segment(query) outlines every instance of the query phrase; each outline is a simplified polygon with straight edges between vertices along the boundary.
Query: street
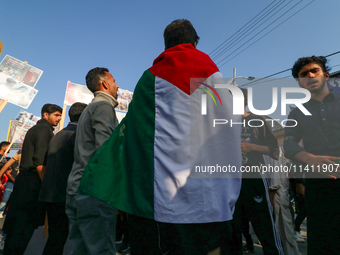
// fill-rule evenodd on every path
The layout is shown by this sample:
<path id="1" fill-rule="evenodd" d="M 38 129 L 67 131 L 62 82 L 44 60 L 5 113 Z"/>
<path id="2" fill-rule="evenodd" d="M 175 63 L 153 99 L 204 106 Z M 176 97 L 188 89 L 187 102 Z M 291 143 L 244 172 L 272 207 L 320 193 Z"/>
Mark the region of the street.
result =
<path id="1" fill-rule="evenodd" d="M 41 255 L 43 251 L 47 238 L 43 238 L 43 226 L 41 226 L 35 231 L 33 236 L 28 246 L 24 255 Z M 261 244 L 257 244 L 257 240 L 259 240 L 253 234 L 253 238 L 255 250 L 254 253 L 247 253 L 249 254 L 262 255 L 263 253 Z M 303 243 L 298 243 L 299 249 L 301 255 L 306 255 L 307 253 L 307 242 Z M 72 248 L 71 243 L 67 242 L 64 249 L 64 255 L 68 255 L 72 252 Z M 301 235 L 306 239 L 307 237 L 305 221 L 304 221 L 301 226 Z M 5 219 L 0 219 L 0 227 L 2 228 L 4 220 Z M 118 253 L 117 251 L 117 255 L 130 255 L 130 253 Z"/>

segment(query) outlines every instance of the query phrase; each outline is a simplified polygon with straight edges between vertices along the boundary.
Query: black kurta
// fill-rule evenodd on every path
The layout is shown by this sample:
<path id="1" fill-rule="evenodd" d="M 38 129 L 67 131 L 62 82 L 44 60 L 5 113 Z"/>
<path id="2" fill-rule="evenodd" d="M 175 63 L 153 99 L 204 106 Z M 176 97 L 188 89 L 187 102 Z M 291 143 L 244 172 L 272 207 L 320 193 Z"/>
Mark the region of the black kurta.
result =
<path id="1" fill-rule="evenodd" d="M 301 151 L 306 151 L 315 155 L 323 155 L 340 157 L 340 93 L 332 91 L 320 102 L 313 99 L 303 105 L 312 115 L 304 115 L 297 107 L 289 114 L 288 119 L 294 119 L 297 123 L 296 127 L 285 128 L 285 134 L 284 149 L 287 158 L 294 159 L 295 154 Z M 308 254 L 340 254 L 340 247 L 337 242 L 340 235 L 340 218 L 338 217 L 340 213 L 340 179 L 333 179 L 317 178 L 322 176 L 318 175 L 319 168 L 315 167 L 313 174 L 311 166 L 308 169 L 303 166 L 301 169 L 298 164 L 296 168 L 297 173 L 305 173 L 306 178 L 306 197 L 308 216 L 307 226 L 308 232 Z M 300 147 L 298 143 L 302 139 L 304 147 Z M 287 126 L 294 125 L 293 121 L 288 121 Z M 334 167 L 335 172 L 337 167 Z M 340 169 L 337 169 L 338 173 Z"/>
<path id="2" fill-rule="evenodd" d="M 77 124 L 73 123 L 69 123 L 67 127 L 62 130 L 51 140 L 47 156 L 46 168 L 43 182 L 41 188 L 40 192 L 39 201 L 54 203 L 65 203 L 66 199 L 66 194 L 67 180 L 71 170 L 74 159 L 74 155 L 75 133 L 77 128 Z"/>
<path id="3" fill-rule="evenodd" d="M 4 254 L 23 254 L 33 233 L 35 228 L 40 225 L 43 225 L 45 212 L 43 205 L 38 199 L 41 183 L 40 179 L 37 172 L 36 167 L 43 164 L 45 160 L 49 143 L 53 136 L 53 126 L 46 120 L 41 118 L 35 126 L 28 130 L 23 145 L 22 154 L 22 158 L 20 166 L 20 172 L 16 179 L 7 216 L 4 224 L 3 231 L 8 234 L 6 240 Z"/>

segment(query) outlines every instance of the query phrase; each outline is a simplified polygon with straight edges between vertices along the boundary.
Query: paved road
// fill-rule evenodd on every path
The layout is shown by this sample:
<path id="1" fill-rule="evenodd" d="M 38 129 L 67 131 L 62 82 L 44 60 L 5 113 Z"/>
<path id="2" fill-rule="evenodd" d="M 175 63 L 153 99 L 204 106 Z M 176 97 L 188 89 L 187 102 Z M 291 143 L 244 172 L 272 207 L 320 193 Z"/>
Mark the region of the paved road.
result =
<path id="1" fill-rule="evenodd" d="M 307 255 L 307 235 L 305 222 L 305 220 L 301 226 L 301 232 L 300 232 L 302 236 L 306 241 L 305 243 L 298 243 L 298 244 L 300 255 Z M 263 255 L 262 246 L 256 243 L 258 240 L 256 236 L 252 236 L 255 243 L 254 245 L 255 251 L 254 253 L 249 253 L 247 254 Z"/>
<path id="2" fill-rule="evenodd" d="M 39 227 L 35 232 L 30 242 L 24 255 L 41 255 L 45 245 L 47 238 L 43 238 L 43 227 Z M 304 243 L 299 243 L 299 250 L 301 255 L 306 255 L 307 253 L 307 246 L 306 242 Z M 67 242 L 64 249 L 64 255 L 68 255 L 72 252 L 72 248 L 71 243 Z M 250 254 L 261 255 L 263 254 L 262 250 L 262 246 L 258 244 L 255 244 L 255 252 Z M 306 228 L 305 221 L 301 226 L 301 234 L 305 239 L 307 238 L 306 233 Z M 3 223 L 5 219 L 0 219 L 0 227 L 2 228 Z M 253 241 L 257 243 L 257 239 L 256 236 L 253 236 Z M 125 253 L 123 254 L 125 255 L 130 255 L 130 253 Z M 124 255 L 119 253 L 118 253 L 116 254 L 119 255 Z"/>
<path id="3" fill-rule="evenodd" d="M 24 254 L 25 255 L 41 255 L 43 251 L 47 238 L 43 238 L 43 227 L 39 227 L 39 228 L 35 230 L 34 234 Z M 72 247 L 71 245 L 68 241 L 65 245 L 63 255 L 69 255 L 72 251 Z M 4 220 L 5 219 L 0 219 L 0 228 L 2 228 Z M 131 255 L 128 253 L 115 253 L 118 255 Z M 3 253 L 1 252 L 0 252 L 1 255 Z M 119 246 L 116 247 L 119 248 Z"/>

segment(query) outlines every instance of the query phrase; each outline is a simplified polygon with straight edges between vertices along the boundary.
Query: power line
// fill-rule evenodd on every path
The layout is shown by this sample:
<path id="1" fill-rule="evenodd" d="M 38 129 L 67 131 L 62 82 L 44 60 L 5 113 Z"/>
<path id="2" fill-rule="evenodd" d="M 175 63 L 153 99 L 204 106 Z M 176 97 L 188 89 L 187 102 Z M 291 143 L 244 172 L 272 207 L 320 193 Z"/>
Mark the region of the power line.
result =
<path id="1" fill-rule="evenodd" d="M 284 70 L 273 74 L 265 77 L 261 78 L 258 80 L 244 84 L 245 85 L 239 86 L 241 87 L 254 83 L 258 83 L 260 81 L 264 79 L 266 79 L 279 74 L 282 73 L 286 72 L 292 69 L 290 68 L 285 70 Z"/>
<path id="2" fill-rule="evenodd" d="M 208 54 L 211 55 L 217 50 L 225 43 L 231 38 L 239 32 L 252 21 L 264 11 L 271 5 L 276 1 L 276 0 L 274 1 L 265 8 L 253 18 L 249 21 L 242 27 L 236 32 L 227 39 L 216 48 L 210 53 Z"/>
<path id="3" fill-rule="evenodd" d="M 241 36 L 241 40 L 243 39 L 245 34 L 247 35 L 246 33 L 250 30 L 265 18 L 270 14 L 282 4 L 284 3 L 284 0 L 274 6 L 263 14 L 262 17 L 259 17 L 259 20 L 254 20 L 255 19 L 254 18 L 246 24 L 248 24 L 253 20 L 255 21 L 254 22 L 249 28 L 246 28 L 246 31 L 240 32 L 240 31 L 244 26 L 236 33 L 235 33 L 230 37 L 222 44 L 224 44 L 230 39 L 232 39 L 231 42 L 230 42 L 222 47 L 218 52 L 211 56 L 211 58 L 216 59 L 217 59 L 227 51 L 229 47 L 230 49 Z M 249 34 L 250 34 L 263 24 L 263 23 L 261 24 L 250 32 Z M 239 31 L 240 33 L 241 34 L 236 36 L 236 35 Z M 261 11 L 256 17 L 261 13 L 264 11 Z M 270 6 L 269 4 L 265 9 Z M 273 1 L 271 4 L 274 3 Z M 274 16 L 276 14 L 275 12 Z M 266 22 L 268 20 L 267 18 Z M 280 11 L 282 8 L 279 10 Z M 271 18 L 273 15 L 270 17 Z M 231 47 L 230 45 L 231 43 Z"/>
<path id="4" fill-rule="evenodd" d="M 333 55 L 335 55 L 339 53 L 340 53 L 340 51 L 333 53 L 326 56 L 324 57 L 329 57 Z"/>
<path id="5" fill-rule="evenodd" d="M 340 66 L 340 64 L 336 65 L 330 67 L 332 68 L 335 67 Z"/>
<path id="6" fill-rule="evenodd" d="M 232 42 L 225 46 L 224 47 L 220 52 L 213 60 L 215 61 L 221 56 L 232 48 L 237 43 L 241 41 L 249 35 L 251 34 L 264 24 L 288 5 L 294 0 L 292 0 L 282 7 L 272 15 L 263 22 L 257 26 L 256 25 L 264 19 L 281 5 L 285 2 L 283 1 L 278 5 L 265 16 L 255 23 L 249 28 L 240 35 L 234 38 Z M 247 32 L 253 28 L 255 26 L 256 26 L 254 29 L 247 34 Z M 250 39 L 250 40 L 254 38 L 257 34 Z M 260 32 L 261 33 L 263 30 L 260 31 Z M 267 25 L 266 29 L 268 27 Z M 248 39 L 247 43 L 249 41 Z M 272 23 L 269 25 L 270 26 Z"/>
<path id="7" fill-rule="evenodd" d="M 227 61 L 223 63 L 220 67 L 224 65 L 243 52 L 257 42 L 270 33 L 278 27 L 285 23 L 287 21 L 291 18 L 314 2 L 316 0 L 314 0 L 308 4 L 292 15 L 279 24 L 261 37 L 244 49 L 240 52 L 238 53 Z M 248 42 L 264 30 L 271 25 L 271 24 L 265 28 L 258 33 L 253 37 L 239 47 L 230 54 L 216 64 L 218 64 L 222 62 L 222 61 L 234 53 Z M 298 5 L 302 0 L 300 2 L 295 5 L 278 18 L 274 21 L 274 22 L 281 18 L 282 17 L 287 13 Z"/>

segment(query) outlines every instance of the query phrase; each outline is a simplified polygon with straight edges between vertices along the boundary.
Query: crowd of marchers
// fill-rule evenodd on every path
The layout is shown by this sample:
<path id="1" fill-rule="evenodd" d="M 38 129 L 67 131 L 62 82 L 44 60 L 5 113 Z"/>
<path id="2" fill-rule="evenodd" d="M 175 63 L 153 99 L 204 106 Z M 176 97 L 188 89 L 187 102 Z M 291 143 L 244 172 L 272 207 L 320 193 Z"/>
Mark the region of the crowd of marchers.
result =
<path id="1" fill-rule="evenodd" d="M 296 170 L 306 167 L 335 166 L 340 156 L 340 94 L 328 88 L 329 69 L 326 58 L 314 56 L 299 58 L 293 65 L 292 74 L 300 87 L 310 91 L 311 99 L 303 105 L 312 115 L 306 115 L 298 108 L 293 109 L 288 116 L 283 147 L 279 147 L 278 141 L 265 118 L 247 111 L 247 89 L 242 89 L 245 104 L 241 123 L 252 123 L 234 127 L 221 125 L 212 139 L 219 142 L 207 143 L 206 126 L 192 115 L 195 105 L 191 105 L 198 86 L 193 86 L 190 78 L 201 79 L 206 86 L 213 89 L 214 80 L 223 77 L 209 56 L 197 49 L 199 38 L 190 20 L 174 20 L 164 30 L 165 50 L 144 73 L 138 82 L 126 117 L 119 124 L 115 112 L 119 87 L 109 69 L 97 67 L 90 70 L 85 77 L 88 89 L 95 95 L 90 104 L 74 103 L 68 113 L 70 121 L 67 126 L 54 135 L 54 129 L 62 118 L 62 108 L 54 104 L 43 104 L 41 111 L 41 119 L 27 132 L 21 149 L 11 158 L 4 157 L 10 143 L 6 141 L 0 143 L 2 200 L 0 204 L 0 218 L 5 218 L 0 245 L 4 255 L 24 254 L 37 226 L 48 225 L 48 236 L 43 255 L 63 254 L 66 241 L 70 241 L 74 255 L 99 254 L 114 254 L 129 251 L 133 254 L 233 254 L 255 253 L 252 234 L 256 234 L 265 255 L 299 255 L 298 243 L 307 241 L 300 235 L 300 226 L 307 216 L 307 237 L 308 254 L 340 254 L 340 247 L 337 243 L 340 233 L 339 173 L 326 171 L 317 173 L 305 172 L 304 176 L 280 171 L 266 175 L 259 171 L 238 173 L 231 178 L 193 178 L 187 170 L 195 159 L 191 155 L 201 155 L 214 164 L 232 166 L 236 169 L 256 167 L 287 168 L 292 164 Z M 221 108 L 210 109 L 206 118 L 213 118 L 212 111 L 232 112 L 233 94 L 224 93 Z M 189 132 L 197 132 L 193 142 Z M 201 151 L 207 145 L 210 150 Z M 196 123 L 194 130 L 189 124 Z M 291 205 L 295 200 L 295 211 Z"/>

